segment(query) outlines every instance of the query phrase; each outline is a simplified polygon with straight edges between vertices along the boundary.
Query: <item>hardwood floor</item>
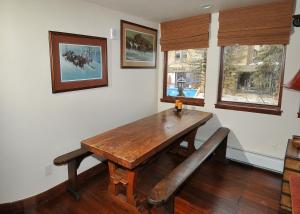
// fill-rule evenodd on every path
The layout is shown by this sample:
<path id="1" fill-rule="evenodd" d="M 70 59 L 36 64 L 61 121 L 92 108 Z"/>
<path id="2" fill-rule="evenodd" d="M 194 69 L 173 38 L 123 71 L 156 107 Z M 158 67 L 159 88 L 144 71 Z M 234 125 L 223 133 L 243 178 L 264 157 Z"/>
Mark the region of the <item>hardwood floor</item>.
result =
<path id="1" fill-rule="evenodd" d="M 238 164 L 231 161 L 224 163 L 208 160 L 179 191 L 175 200 L 175 214 L 203 214 L 207 213 L 226 214 L 233 214 L 237 213 L 246 214 L 261 214 L 286 213 L 279 210 L 279 204 L 281 185 L 281 176 L 276 174 L 251 167 Z M 119 205 L 113 198 L 108 195 L 107 190 L 108 178 L 106 172 L 93 178 L 81 186 L 81 200 L 77 201 L 67 193 L 61 195 L 36 208 L 24 211 L 30 213 L 34 214 L 38 213 L 81 214 L 85 213 L 90 214 L 120 214 L 131 213 L 133 212 Z M 138 184 L 138 189 L 140 189 L 140 194 L 146 195 L 153 186 L 179 163 L 184 160 L 175 155 L 167 154 L 147 166 L 147 169 L 141 173 L 141 178 Z"/>

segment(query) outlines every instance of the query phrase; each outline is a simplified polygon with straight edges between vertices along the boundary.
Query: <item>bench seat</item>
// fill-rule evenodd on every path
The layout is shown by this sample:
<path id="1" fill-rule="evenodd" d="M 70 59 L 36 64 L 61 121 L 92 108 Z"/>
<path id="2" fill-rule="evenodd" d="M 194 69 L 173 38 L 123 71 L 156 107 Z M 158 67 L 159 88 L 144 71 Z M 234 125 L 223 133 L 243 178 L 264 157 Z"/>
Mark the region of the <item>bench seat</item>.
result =
<path id="1" fill-rule="evenodd" d="M 179 165 L 167 176 L 158 183 L 152 190 L 149 195 L 147 199 L 149 204 L 153 207 L 150 212 L 154 213 L 169 214 L 174 213 L 174 194 L 182 185 L 197 169 L 210 155 L 214 154 L 217 159 L 225 160 L 226 158 L 227 137 L 230 131 L 228 128 L 220 128 L 196 151 L 185 160 Z"/>

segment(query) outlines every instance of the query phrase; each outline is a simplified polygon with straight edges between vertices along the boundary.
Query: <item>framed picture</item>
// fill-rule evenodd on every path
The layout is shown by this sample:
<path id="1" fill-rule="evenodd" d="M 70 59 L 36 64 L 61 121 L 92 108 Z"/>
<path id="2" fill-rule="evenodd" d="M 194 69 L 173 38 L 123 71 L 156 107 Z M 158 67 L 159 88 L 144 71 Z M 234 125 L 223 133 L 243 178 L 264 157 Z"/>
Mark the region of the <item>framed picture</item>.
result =
<path id="1" fill-rule="evenodd" d="M 121 68 L 156 68 L 157 38 L 157 30 L 147 27 L 133 23 L 121 20 L 121 60 Z"/>
<path id="2" fill-rule="evenodd" d="M 105 38 L 96 37 L 81 35 L 49 31 L 50 52 L 52 81 L 52 92 L 55 93 L 67 91 L 80 90 L 90 88 L 100 87 L 108 85 L 107 58 L 107 39 Z"/>

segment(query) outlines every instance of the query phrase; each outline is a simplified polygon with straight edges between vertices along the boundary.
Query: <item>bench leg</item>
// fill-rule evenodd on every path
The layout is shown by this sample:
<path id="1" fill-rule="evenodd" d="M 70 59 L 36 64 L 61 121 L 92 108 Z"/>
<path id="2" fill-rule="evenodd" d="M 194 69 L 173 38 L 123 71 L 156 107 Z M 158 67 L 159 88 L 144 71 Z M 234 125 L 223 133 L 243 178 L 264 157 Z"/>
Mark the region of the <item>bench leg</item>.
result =
<path id="1" fill-rule="evenodd" d="M 167 202 L 160 206 L 154 207 L 151 209 L 151 214 L 174 214 L 174 202 L 175 198 L 173 195 Z"/>
<path id="2" fill-rule="evenodd" d="M 213 159 L 220 161 L 226 162 L 226 158 L 227 142 L 228 136 L 226 136 L 222 142 L 215 151 L 214 154 Z"/>
<path id="3" fill-rule="evenodd" d="M 80 199 L 80 195 L 78 191 L 78 184 L 77 173 L 78 165 L 79 167 L 78 161 L 74 160 L 68 163 L 68 185 L 67 190 L 78 200 Z"/>

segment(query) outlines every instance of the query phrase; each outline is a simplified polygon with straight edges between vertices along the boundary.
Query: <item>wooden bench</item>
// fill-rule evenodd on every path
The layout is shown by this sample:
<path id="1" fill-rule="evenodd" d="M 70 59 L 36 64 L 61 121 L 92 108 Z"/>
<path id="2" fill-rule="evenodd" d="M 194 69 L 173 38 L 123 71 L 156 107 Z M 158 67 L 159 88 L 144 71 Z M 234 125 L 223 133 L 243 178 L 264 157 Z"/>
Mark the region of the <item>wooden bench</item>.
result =
<path id="1" fill-rule="evenodd" d="M 68 185 L 67 190 L 78 200 L 80 199 L 80 195 L 78 191 L 77 171 L 83 159 L 93 154 L 93 153 L 83 148 L 79 148 L 81 149 L 78 149 L 60 156 L 54 159 L 53 163 L 58 166 L 68 164 Z"/>
<path id="2" fill-rule="evenodd" d="M 220 128 L 196 151 L 185 160 L 179 165 L 167 176 L 163 179 L 151 190 L 150 194 L 147 199 L 147 200 L 151 207 L 151 214 L 170 214 L 174 213 L 174 195 L 179 188 L 197 169 L 210 155 L 214 153 L 214 158 L 221 160 L 225 160 L 226 156 L 227 138 L 230 131 L 228 128 Z"/>
<path id="3" fill-rule="evenodd" d="M 289 178 L 289 182 L 290 186 L 291 197 L 292 213 L 295 214 L 300 214 L 300 179 L 299 177 L 295 175 L 291 175 Z"/>

